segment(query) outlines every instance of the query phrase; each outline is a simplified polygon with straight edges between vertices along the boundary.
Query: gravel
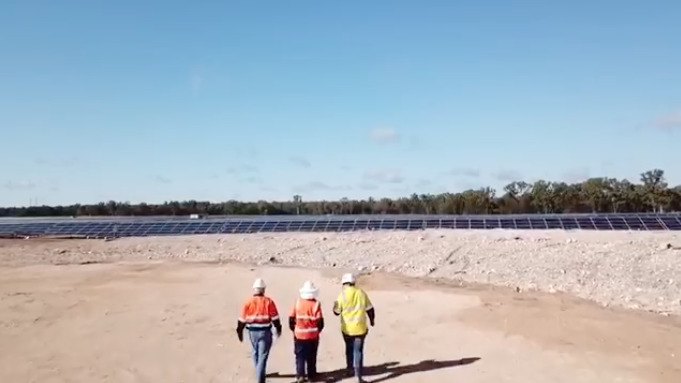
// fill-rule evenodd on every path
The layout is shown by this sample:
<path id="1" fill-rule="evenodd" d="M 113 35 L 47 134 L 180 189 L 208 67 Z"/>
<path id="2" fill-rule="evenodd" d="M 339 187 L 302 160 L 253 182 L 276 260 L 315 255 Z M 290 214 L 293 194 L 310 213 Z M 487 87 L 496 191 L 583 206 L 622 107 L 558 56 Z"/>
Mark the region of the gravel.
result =
<path id="1" fill-rule="evenodd" d="M 0 247 L 0 265 L 23 265 L 40 263 L 63 264 L 80 264 L 134 260 L 236 261 L 254 264 L 275 264 L 313 268 L 332 267 L 356 270 L 360 272 L 379 271 L 394 272 L 409 276 L 440 278 L 510 287 L 520 292 L 531 290 L 568 293 L 603 304 L 650 311 L 668 315 L 681 315 L 681 234 L 665 232 L 591 232 L 486 230 L 482 231 L 429 230 L 404 232 L 284 233 L 215 235 L 118 239 L 113 241 L 80 240 L 52 242 L 19 241 L 18 245 Z"/>

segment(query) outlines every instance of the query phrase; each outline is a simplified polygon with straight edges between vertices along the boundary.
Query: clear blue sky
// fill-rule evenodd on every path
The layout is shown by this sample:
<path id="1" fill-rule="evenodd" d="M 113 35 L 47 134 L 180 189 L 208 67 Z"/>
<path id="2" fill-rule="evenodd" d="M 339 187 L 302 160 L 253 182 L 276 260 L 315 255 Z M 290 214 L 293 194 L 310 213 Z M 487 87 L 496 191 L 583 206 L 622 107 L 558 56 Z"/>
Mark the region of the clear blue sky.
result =
<path id="1" fill-rule="evenodd" d="M 664 169 L 671 184 L 681 184 L 681 1 L 539 1 L 376 0 L 372 1 L 87 1 L 3 0 L 0 5 L 0 205 L 55 204 L 106 200 L 159 202 L 172 199 L 226 200 L 287 199 L 299 192 L 304 199 L 406 195 L 492 185 L 500 191 L 510 178 L 569 180 L 605 175 L 637 180 L 639 172 L 656 167 Z"/>

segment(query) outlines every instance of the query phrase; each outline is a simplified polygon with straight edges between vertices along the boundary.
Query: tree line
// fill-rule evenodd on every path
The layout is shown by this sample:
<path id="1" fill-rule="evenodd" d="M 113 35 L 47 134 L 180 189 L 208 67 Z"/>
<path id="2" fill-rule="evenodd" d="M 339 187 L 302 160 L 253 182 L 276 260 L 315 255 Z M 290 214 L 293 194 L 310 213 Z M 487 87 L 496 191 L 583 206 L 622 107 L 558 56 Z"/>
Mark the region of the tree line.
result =
<path id="1" fill-rule="evenodd" d="M 0 216 L 32 217 L 45 216 L 165 216 L 197 214 L 206 215 L 279 215 L 302 214 L 314 215 L 331 214 L 518 214 L 545 213 L 614 213 L 637 212 L 662 212 L 681 211 L 681 186 L 670 188 L 666 182 L 663 170 L 655 169 L 641 173 L 639 183 L 605 177 L 591 178 L 579 183 L 556 182 L 541 180 L 531 183 L 520 181 L 510 182 L 500 193 L 489 187 L 455 193 L 429 194 L 413 194 L 408 197 L 393 199 L 388 198 L 357 200 L 344 198 L 337 201 L 303 201 L 302 196 L 296 195 L 289 201 L 273 202 L 265 201 L 251 202 L 229 201 L 217 203 L 197 201 L 172 201 L 161 204 L 134 204 L 111 201 L 87 205 L 12 207 L 0 208 Z"/>

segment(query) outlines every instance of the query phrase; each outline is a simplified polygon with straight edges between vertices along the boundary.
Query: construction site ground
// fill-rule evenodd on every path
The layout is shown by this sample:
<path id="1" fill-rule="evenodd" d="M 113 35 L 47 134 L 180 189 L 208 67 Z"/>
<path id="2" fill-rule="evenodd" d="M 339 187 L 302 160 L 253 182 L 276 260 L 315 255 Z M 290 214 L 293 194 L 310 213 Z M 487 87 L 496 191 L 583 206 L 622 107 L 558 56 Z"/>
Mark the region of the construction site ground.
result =
<path id="1" fill-rule="evenodd" d="M 229 263 L 175 261 L 171 260 L 99 264 L 2 266 L 0 270 L 0 382 L 82 383 L 101 382 L 180 383 L 254 382 L 249 342 L 239 343 L 234 330 L 239 310 L 255 277 L 264 277 L 282 315 L 286 316 L 297 295 L 298 288 L 306 279 L 317 283 L 328 324 L 322 335 L 318 364 L 327 382 L 353 381 L 337 374 L 344 365 L 344 348 L 337 321 L 330 309 L 340 288 L 338 280 L 343 270 L 240 265 Z M 488 383 L 515 382 L 591 383 L 618 382 L 681 383 L 681 322 L 678 318 L 602 306 L 565 295 L 518 291 L 488 286 L 463 286 L 388 274 L 374 273 L 359 279 L 377 309 L 377 325 L 369 330 L 365 351 L 366 379 L 370 382 Z M 291 332 L 287 328 L 274 345 L 268 362 L 269 382 L 293 382 L 294 360 Z"/>

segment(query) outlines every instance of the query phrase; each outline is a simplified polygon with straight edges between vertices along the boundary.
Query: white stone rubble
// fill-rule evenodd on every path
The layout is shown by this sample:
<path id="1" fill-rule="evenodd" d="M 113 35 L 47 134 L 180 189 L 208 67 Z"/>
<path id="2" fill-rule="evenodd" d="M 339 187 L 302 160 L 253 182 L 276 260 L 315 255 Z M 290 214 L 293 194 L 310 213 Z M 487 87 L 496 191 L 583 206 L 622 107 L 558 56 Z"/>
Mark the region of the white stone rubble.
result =
<path id="1" fill-rule="evenodd" d="M 107 242 L 94 240 L 68 242 L 60 241 L 58 248 L 48 242 L 37 247 L 27 246 L 30 251 L 24 251 L 18 246 L 0 248 L 0 264 L 51 263 L 55 264 L 174 259 L 204 261 L 235 261 L 256 264 L 275 264 L 305 267 L 333 267 L 366 273 L 379 270 L 413 276 L 453 279 L 459 281 L 507 286 L 519 292 L 535 290 L 568 293 L 597 302 L 604 306 L 619 306 L 681 316 L 681 286 L 678 282 L 681 271 L 681 233 L 665 232 L 615 232 L 470 230 L 429 230 L 408 232 L 371 231 L 346 233 L 271 233 L 265 234 L 139 238 L 119 239 Z"/>

